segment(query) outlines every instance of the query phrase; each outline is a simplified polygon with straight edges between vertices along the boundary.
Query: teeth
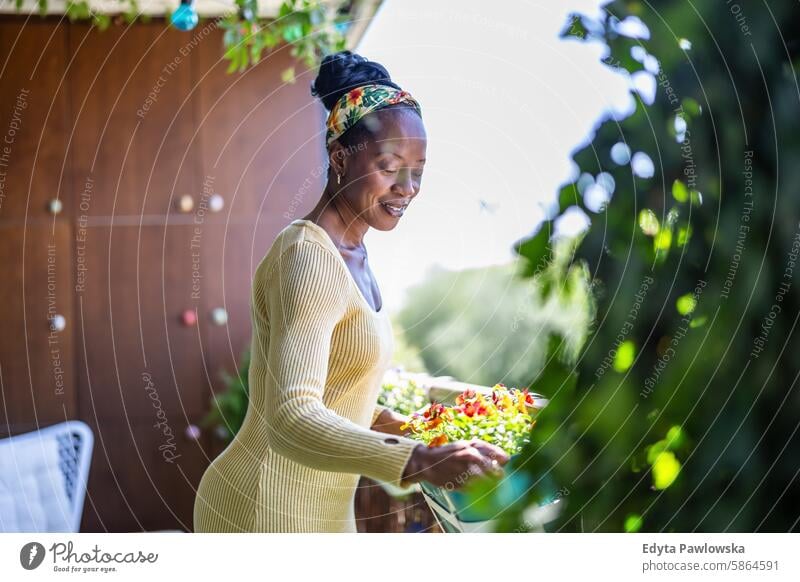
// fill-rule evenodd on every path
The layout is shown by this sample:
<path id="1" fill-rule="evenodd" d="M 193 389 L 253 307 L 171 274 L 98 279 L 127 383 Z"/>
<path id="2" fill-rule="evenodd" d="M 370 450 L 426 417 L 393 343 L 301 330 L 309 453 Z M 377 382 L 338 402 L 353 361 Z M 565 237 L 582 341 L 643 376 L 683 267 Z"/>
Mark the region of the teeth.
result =
<path id="1" fill-rule="evenodd" d="M 405 205 L 399 206 L 394 205 L 386 203 L 382 203 L 384 207 L 394 212 L 395 213 L 400 214 L 404 213 L 406 207 Z"/>

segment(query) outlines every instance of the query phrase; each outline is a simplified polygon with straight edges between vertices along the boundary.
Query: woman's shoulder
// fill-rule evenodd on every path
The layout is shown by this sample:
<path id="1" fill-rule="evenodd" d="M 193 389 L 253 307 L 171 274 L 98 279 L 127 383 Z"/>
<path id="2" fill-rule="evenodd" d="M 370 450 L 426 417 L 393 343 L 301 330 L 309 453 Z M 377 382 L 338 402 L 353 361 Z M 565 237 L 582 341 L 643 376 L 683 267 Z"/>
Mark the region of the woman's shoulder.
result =
<path id="1" fill-rule="evenodd" d="M 265 297 L 272 293 L 284 303 L 282 310 L 288 309 L 287 305 L 314 305 L 332 314 L 343 314 L 350 291 L 346 264 L 329 238 L 327 242 L 315 230 L 304 222 L 294 221 L 279 232 L 266 255 L 257 268 L 253 282 L 253 302 L 261 310 L 268 309 Z"/>
<path id="2" fill-rule="evenodd" d="M 338 252 L 322 230 L 321 226 L 306 220 L 297 219 L 287 225 L 279 232 L 258 268 L 262 273 L 272 271 L 275 267 L 282 265 L 303 263 L 309 267 L 322 263 L 335 267 L 339 261 L 334 253 Z"/>
<path id="3" fill-rule="evenodd" d="M 331 247 L 331 243 L 323 231 L 322 227 L 310 221 L 301 219 L 298 219 L 291 222 L 287 225 L 278 233 L 271 246 L 265 258 L 270 258 L 277 259 L 281 257 L 291 250 L 296 253 L 305 248 L 312 248 L 307 243 L 315 243 L 313 247 L 322 247 L 326 252 L 326 254 L 332 254 L 339 251 Z"/>

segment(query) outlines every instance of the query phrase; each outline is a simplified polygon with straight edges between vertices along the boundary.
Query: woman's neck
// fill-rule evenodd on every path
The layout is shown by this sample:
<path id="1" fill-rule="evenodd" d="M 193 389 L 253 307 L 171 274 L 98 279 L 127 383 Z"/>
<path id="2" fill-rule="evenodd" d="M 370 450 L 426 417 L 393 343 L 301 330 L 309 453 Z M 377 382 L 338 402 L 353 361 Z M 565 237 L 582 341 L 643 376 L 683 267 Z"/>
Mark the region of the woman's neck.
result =
<path id="1" fill-rule="evenodd" d="M 363 238 L 369 227 L 357 214 L 349 204 L 341 191 L 335 192 L 335 185 L 329 180 L 317 205 L 305 218 L 322 226 L 330 235 L 336 246 L 343 250 L 351 252 L 365 251 L 363 242 Z"/>

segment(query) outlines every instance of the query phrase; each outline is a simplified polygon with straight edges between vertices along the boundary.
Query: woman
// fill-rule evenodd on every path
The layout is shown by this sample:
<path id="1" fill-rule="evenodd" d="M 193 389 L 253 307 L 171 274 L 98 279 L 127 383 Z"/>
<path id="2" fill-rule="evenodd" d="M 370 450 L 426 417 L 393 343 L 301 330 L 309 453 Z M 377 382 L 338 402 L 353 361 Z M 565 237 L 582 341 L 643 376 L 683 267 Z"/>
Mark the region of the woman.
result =
<path id="1" fill-rule="evenodd" d="M 509 459 L 502 449 L 481 441 L 459 442 L 431 449 L 411 439 L 400 428 L 406 417 L 375 405 L 382 377 L 389 364 L 393 348 L 391 325 L 367 261 L 363 238 L 370 227 L 384 231 L 393 229 L 419 190 L 426 152 L 426 136 L 418 102 L 392 82 L 385 67 L 346 51 L 325 58 L 311 90 L 329 110 L 326 139 L 330 164 L 327 183 L 319 203 L 305 218 L 296 220 L 282 230 L 255 272 L 252 295 L 253 333 L 249 376 L 250 400 L 244 422 L 235 439 L 205 472 L 198 489 L 194 513 L 195 532 L 355 532 L 354 497 L 360 475 L 403 486 L 423 479 L 439 486 L 463 484 L 466 476 L 491 471 Z"/>

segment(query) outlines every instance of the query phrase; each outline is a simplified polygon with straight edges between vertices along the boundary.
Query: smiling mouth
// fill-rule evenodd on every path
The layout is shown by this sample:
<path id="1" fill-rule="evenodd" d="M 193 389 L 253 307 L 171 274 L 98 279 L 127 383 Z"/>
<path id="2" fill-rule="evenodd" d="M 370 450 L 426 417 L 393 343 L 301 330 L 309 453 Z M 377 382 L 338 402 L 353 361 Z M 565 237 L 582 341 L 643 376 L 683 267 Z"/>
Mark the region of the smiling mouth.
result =
<path id="1" fill-rule="evenodd" d="M 380 204 L 383 209 L 390 215 L 397 218 L 402 217 L 408 205 L 398 205 L 381 202 Z"/>

